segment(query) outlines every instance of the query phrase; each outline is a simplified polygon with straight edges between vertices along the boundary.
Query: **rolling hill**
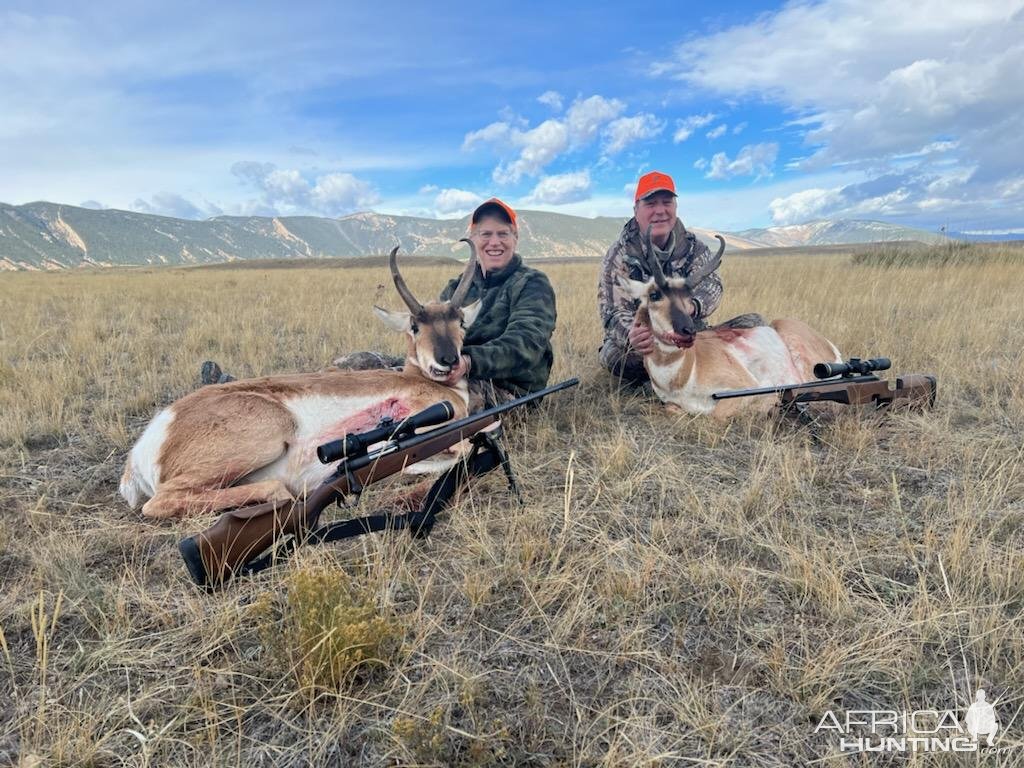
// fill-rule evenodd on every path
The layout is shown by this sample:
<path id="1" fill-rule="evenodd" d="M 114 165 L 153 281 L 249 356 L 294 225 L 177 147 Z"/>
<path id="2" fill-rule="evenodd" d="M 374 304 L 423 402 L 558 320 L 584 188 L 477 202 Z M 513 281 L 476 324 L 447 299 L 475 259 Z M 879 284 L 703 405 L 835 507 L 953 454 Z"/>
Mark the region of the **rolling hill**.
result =
<path id="1" fill-rule="evenodd" d="M 86 266 L 96 267 L 225 263 L 238 260 L 299 259 L 376 255 L 385 253 L 398 242 L 406 255 L 431 257 L 463 256 L 463 250 L 456 242 L 466 233 L 468 217 L 447 220 L 385 215 L 365 211 L 336 219 L 305 216 L 277 217 L 248 217 L 220 216 L 202 221 L 171 218 L 112 209 L 99 210 L 45 202 L 17 206 L 0 203 L 0 270 L 55 270 Z M 519 250 L 525 258 L 601 257 L 620 231 L 624 220 L 606 217 L 592 219 L 538 211 L 521 211 L 519 215 L 521 233 Z M 729 235 L 729 247 L 736 249 L 759 247 L 760 243 Z M 699 236 L 710 240 L 712 232 L 695 228 Z"/>
<path id="2" fill-rule="evenodd" d="M 406 255 L 432 257 L 462 256 L 463 248 L 456 243 L 467 231 L 468 217 L 444 220 L 361 212 L 335 219 L 309 216 L 255 217 L 220 216 L 205 220 L 179 219 L 113 209 L 102 210 L 45 202 L 16 206 L 0 203 L 0 270 L 57 270 L 78 267 L 215 264 L 243 260 L 315 259 L 329 257 L 354 257 L 384 254 L 397 243 Z M 520 210 L 520 252 L 526 259 L 600 257 L 618 236 L 625 219 L 608 217 L 586 218 L 549 212 Z M 723 233 L 731 250 L 889 240 L 942 239 L 925 232 L 879 222 L 823 221 L 804 225 Z M 712 230 L 692 226 L 693 232 L 710 244 L 714 244 Z"/>

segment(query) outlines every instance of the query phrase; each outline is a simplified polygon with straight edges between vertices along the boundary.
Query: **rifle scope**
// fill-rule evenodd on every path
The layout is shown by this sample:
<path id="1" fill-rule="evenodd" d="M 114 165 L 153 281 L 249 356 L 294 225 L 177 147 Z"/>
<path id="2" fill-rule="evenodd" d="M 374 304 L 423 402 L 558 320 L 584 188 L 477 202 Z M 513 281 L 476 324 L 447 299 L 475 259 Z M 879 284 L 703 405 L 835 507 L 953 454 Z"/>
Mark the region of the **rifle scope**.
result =
<path id="1" fill-rule="evenodd" d="M 813 373 L 816 378 L 823 379 L 838 376 L 848 376 L 864 375 L 877 371 L 888 370 L 891 366 L 891 361 L 887 358 L 879 358 L 863 360 L 855 357 L 841 363 L 819 363 L 814 366 Z"/>
<path id="2" fill-rule="evenodd" d="M 317 447 L 317 456 L 322 463 L 327 464 L 345 458 L 349 458 L 365 454 L 370 446 L 376 443 L 409 435 L 419 428 L 437 425 L 451 419 L 455 414 L 454 409 L 449 401 L 441 401 L 396 423 L 389 419 L 382 420 L 378 427 L 364 432 L 346 435 L 344 438 L 326 443 Z"/>

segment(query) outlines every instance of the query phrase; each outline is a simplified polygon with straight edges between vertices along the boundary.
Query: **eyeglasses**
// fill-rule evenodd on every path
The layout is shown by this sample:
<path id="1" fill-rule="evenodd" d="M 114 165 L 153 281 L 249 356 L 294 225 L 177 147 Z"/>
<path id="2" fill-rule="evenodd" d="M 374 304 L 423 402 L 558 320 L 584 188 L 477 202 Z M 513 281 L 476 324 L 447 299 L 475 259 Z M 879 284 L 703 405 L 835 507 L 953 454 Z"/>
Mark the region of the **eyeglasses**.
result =
<path id="1" fill-rule="evenodd" d="M 485 230 L 481 231 L 478 231 L 472 236 L 484 242 L 488 241 L 493 237 L 497 237 L 498 241 L 505 242 L 512 238 L 513 234 L 510 230 L 500 230 L 496 231 Z"/>

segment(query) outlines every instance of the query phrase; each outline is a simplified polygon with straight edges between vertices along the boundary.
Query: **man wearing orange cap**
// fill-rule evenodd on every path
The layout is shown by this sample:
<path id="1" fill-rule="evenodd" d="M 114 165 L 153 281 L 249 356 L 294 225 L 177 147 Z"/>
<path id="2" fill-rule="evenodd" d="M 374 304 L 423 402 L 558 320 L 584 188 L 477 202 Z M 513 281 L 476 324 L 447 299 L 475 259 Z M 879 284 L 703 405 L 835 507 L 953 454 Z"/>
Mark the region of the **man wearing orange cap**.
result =
<path id="1" fill-rule="evenodd" d="M 556 319 L 555 295 L 547 277 L 538 270 L 525 266 L 515 250 L 519 240 L 516 212 L 501 200 L 492 197 L 476 208 L 471 217 L 469 233 L 477 252 L 477 269 L 465 300 L 466 305 L 481 300 L 481 308 L 465 335 L 462 356 L 448 376 L 448 384 L 454 384 L 464 377 L 468 378 L 471 410 L 488 406 L 546 387 L 553 361 L 551 341 Z M 401 368 L 405 358 L 372 351 L 361 351 L 344 355 L 333 362 L 334 367 L 350 370 Z M 201 384 L 225 383 L 234 379 L 213 362 L 207 360 L 200 369 Z M 440 297 L 443 302 L 451 297 L 460 279 L 456 278 L 448 283 Z"/>
<path id="2" fill-rule="evenodd" d="M 654 339 L 648 326 L 636 324 L 636 302 L 619 287 L 618 277 L 646 282 L 651 276 L 644 257 L 642 236 L 650 226 L 652 248 L 666 276 L 683 276 L 713 259 L 708 246 L 686 229 L 677 217 L 676 191 L 673 179 L 668 174 L 652 171 L 639 178 L 634 197 L 634 216 L 625 225 L 619 238 L 611 247 L 604 258 L 598 299 L 605 337 L 600 352 L 600 361 L 613 374 L 631 383 L 641 383 L 648 380 L 642 357 L 654 351 Z M 719 305 L 723 289 L 718 273 L 714 272 L 695 289 L 693 300 L 698 328 L 707 328 L 705 320 Z M 728 321 L 729 327 L 750 327 L 764 323 L 758 315 L 745 315 Z"/>

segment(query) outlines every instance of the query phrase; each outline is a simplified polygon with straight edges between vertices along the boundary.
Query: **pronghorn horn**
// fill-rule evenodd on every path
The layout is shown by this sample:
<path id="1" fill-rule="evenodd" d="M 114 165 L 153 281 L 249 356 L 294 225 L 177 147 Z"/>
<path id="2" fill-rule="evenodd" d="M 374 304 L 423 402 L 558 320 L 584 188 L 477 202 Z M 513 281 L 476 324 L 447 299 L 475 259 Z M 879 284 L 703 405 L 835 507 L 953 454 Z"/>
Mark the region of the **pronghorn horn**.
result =
<path id="1" fill-rule="evenodd" d="M 648 267 L 655 279 L 657 285 L 663 287 L 667 284 L 667 280 L 662 269 L 660 262 L 654 252 L 651 240 L 651 236 L 653 225 L 649 225 L 643 239 L 643 247 Z"/>
<path id="2" fill-rule="evenodd" d="M 477 260 L 477 254 L 475 245 L 470 238 L 461 238 L 459 242 L 466 242 L 470 247 L 470 257 L 462 274 L 459 282 L 449 301 L 452 306 L 461 308 L 471 285 Z"/>
<path id="3" fill-rule="evenodd" d="M 400 246 L 395 246 L 389 255 L 389 266 L 396 289 L 412 314 L 417 316 L 422 310 L 422 306 L 415 298 L 407 286 L 399 271 L 397 264 L 396 255 Z"/>
<path id="4" fill-rule="evenodd" d="M 710 261 L 697 271 L 690 273 L 686 278 L 687 285 L 690 289 L 694 289 L 720 266 L 722 256 L 726 247 L 725 239 L 719 234 L 714 236 L 719 240 L 720 244 L 718 251 L 714 257 Z"/>

